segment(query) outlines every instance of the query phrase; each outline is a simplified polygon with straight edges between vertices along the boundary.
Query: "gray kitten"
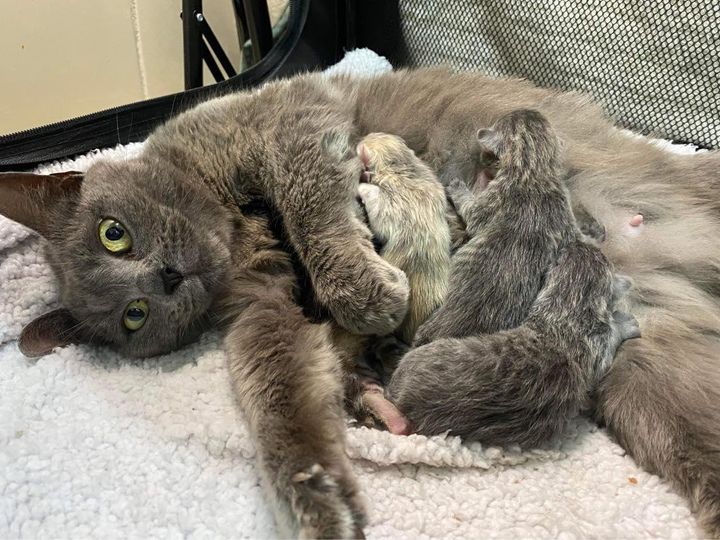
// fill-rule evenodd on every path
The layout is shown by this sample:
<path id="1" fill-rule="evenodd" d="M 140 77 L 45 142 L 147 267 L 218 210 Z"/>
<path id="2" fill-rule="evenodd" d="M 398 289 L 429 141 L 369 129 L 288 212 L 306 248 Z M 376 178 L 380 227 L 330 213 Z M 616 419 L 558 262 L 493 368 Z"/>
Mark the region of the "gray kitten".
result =
<path id="1" fill-rule="evenodd" d="M 614 128 L 604 113 L 585 96 L 536 88 L 527 82 L 438 69 L 398 71 L 368 79 L 310 74 L 215 99 L 185 112 L 155 131 L 139 159 L 124 163 L 95 165 L 83 178 L 11 175 L 0 180 L 0 212 L 47 234 L 64 306 L 27 326 L 21 339 L 24 352 L 42 354 L 72 341 L 107 341 L 131 354 L 165 353 L 214 320 L 216 303 L 228 314 L 226 344 L 230 374 L 256 440 L 263 474 L 280 521 L 299 535 L 345 537 L 360 533 L 364 515 L 343 446 L 344 433 L 342 371 L 326 325 L 311 323 L 298 305 L 314 288 L 319 303 L 351 331 L 390 333 L 404 317 L 407 292 L 403 274 L 377 259 L 366 229 L 352 211 L 359 175 L 327 157 L 326 144 L 340 134 L 355 142 L 370 131 L 397 134 L 438 174 L 456 146 L 509 111 L 530 107 L 541 111 L 564 139 L 561 163 L 574 204 L 581 204 L 608 232 L 601 249 L 621 273 L 630 275 L 635 285 L 627 300 L 643 326 L 643 339 L 626 342 L 600 384 L 595 414 L 642 467 L 662 475 L 687 496 L 709 534 L 720 535 L 720 343 L 720 247 L 707 239 L 720 237 L 720 156 L 717 152 L 690 156 L 672 155 Z M 196 243 L 219 244 L 213 251 L 230 253 L 229 263 L 207 268 L 218 277 L 203 278 L 204 265 L 187 264 L 187 270 L 200 269 L 185 285 L 182 248 Z M 123 256 L 114 256 L 99 244 L 100 222 L 115 217 L 130 235 L 145 237 Z M 129 303 L 139 299 L 135 281 L 166 269 L 154 260 L 165 254 L 175 264 L 149 295 L 149 312 Z M 166 216 L 185 222 L 192 231 L 165 237 Z M 644 227 L 627 230 L 628 220 L 638 212 L 645 217 Z M 259 206 L 271 208 L 271 220 L 254 210 Z M 282 244 L 271 231 L 277 227 L 286 233 Z M 131 326 L 145 325 L 130 336 L 124 320 Z M 308 279 L 293 279 L 292 270 L 304 272 Z M 116 229 L 109 236 L 123 244 Z M 154 328 L 154 319 L 170 323 Z"/>
<path id="2" fill-rule="evenodd" d="M 577 238 L 564 248 L 556 266 L 549 271 L 544 285 L 523 324 L 518 328 L 462 338 L 443 338 L 411 350 L 401 360 L 385 392 L 405 415 L 419 434 L 434 435 L 449 432 L 469 440 L 477 440 L 490 445 L 520 445 L 525 448 L 537 446 L 562 431 L 567 421 L 588 407 L 592 390 L 611 362 L 618 347 L 624 340 L 640 336 L 637 321 L 631 316 L 619 311 L 611 313 L 629 285 L 628 280 L 613 278 L 611 266 L 598 249 Z"/>
<path id="3" fill-rule="evenodd" d="M 567 192 L 559 173 L 558 160 L 558 139 L 545 118 L 535 110 L 518 110 L 501 117 L 492 130 L 481 130 L 477 137 L 485 153 L 497 157 L 497 174 L 477 198 L 473 197 L 463 180 L 456 179 L 447 187 L 448 195 L 459 215 L 465 222 L 469 241 L 453 255 L 449 288 L 446 300 L 419 329 L 415 339 L 415 345 L 421 345 L 439 338 L 462 337 L 517 327 L 526 317 L 542 286 L 546 273 L 556 262 L 560 251 L 576 239 L 578 235 Z"/>

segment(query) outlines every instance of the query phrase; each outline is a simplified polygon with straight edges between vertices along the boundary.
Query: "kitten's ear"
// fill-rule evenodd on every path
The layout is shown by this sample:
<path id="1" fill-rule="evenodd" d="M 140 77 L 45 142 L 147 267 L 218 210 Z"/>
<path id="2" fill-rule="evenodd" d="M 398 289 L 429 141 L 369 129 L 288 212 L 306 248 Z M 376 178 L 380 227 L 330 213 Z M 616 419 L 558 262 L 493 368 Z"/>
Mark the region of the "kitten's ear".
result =
<path id="1" fill-rule="evenodd" d="M 19 349 L 26 357 L 39 357 L 51 353 L 54 348 L 82 342 L 77 320 L 64 308 L 54 310 L 35 319 L 22 330 L 19 340 Z"/>
<path id="2" fill-rule="evenodd" d="M 0 173 L 0 213 L 10 219 L 26 226 L 45 236 L 53 225 L 48 218 L 55 206 L 65 201 L 69 197 L 75 197 L 79 191 L 83 181 L 83 173 L 72 171 L 47 175 L 42 175 L 30 173 Z"/>

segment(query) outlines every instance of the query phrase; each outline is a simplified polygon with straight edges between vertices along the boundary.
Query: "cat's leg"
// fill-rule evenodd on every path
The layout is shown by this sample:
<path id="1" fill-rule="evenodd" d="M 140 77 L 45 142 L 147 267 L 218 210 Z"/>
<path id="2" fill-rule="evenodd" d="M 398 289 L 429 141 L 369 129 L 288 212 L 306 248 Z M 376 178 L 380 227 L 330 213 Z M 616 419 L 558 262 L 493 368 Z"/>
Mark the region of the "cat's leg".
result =
<path id="1" fill-rule="evenodd" d="M 643 338 L 625 343 L 599 386 L 597 397 L 597 416 L 640 466 L 667 479 L 676 489 L 689 498 L 691 506 L 708 537 L 720 538 L 720 406 L 720 343 L 716 335 L 705 335 L 696 328 L 689 327 L 682 319 L 684 315 L 659 310 L 642 320 Z"/>
<path id="2" fill-rule="evenodd" d="M 318 141 L 304 137 L 296 140 L 285 138 L 280 153 L 281 160 L 268 185 L 274 203 L 283 217 L 285 229 L 303 264 L 311 277 L 318 300 L 329 309 L 335 320 L 343 327 L 356 334 L 387 334 L 400 325 L 407 311 L 409 294 L 407 278 L 404 273 L 384 260 L 376 253 L 367 228 L 357 217 L 353 210 L 362 168 L 360 160 L 343 154 L 348 145 L 346 137 L 329 134 Z"/>
<path id="3" fill-rule="evenodd" d="M 262 476 L 284 536 L 294 535 L 303 538 L 362 538 L 362 528 L 365 522 L 364 509 L 345 449 L 345 424 L 341 365 L 331 345 L 328 326 L 309 323 L 291 297 L 292 280 L 283 277 L 255 274 L 236 281 L 236 314 L 226 338 L 229 369 L 236 394 L 255 439 Z"/>

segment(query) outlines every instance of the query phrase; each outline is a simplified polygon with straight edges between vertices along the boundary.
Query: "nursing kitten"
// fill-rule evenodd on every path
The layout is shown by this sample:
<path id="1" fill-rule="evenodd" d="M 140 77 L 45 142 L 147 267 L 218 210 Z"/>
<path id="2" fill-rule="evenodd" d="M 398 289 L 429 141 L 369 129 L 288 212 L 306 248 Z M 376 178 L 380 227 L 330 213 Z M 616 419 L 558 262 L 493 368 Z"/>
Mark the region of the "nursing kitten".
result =
<path id="1" fill-rule="evenodd" d="M 344 428 L 341 371 L 325 325 L 311 324 L 296 304 L 301 295 L 294 280 L 272 278 L 287 263 L 262 220 L 247 211 L 260 201 L 283 219 L 288 240 L 321 302 L 347 329 L 369 333 L 390 332 L 404 319 L 406 290 L 401 273 L 380 260 L 353 210 L 357 178 L 326 158 L 322 134 L 348 134 L 353 142 L 371 131 L 398 134 L 437 174 L 460 142 L 470 140 L 480 127 L 491 125 L 503 114 L 519 108 L 537 108 L 547 117 L 566 143 L 560 155 L 574 204 L 581 204 L 608 231 L 602 249 L 619 272 L 630 275 L 635 285 L 627 301 L 643 327 L 643 339 L 625 343 L 599 387 L 596 415 L 640 465 L 667 478 L 689 498 L 708 534 L 720 534 L 720 342 L 720 247 L 706 239 L 720 237 L 720 157 L 716 152 L 691 156 L 672 155 L 616 129 L 586 97 L 536 88 L 527 82 L 437 69 L 394 72 L 367 79 L 309 74 L 209 101 L 176 117 L 153 133 L 139 158 L 125 163 L 95 165 L 82 180 L 58 181 L 58 177 L 5 176 L 0 182 L 0 212 L 46 232 L 59 262 L 56 267 L 64 308 L 32 322 L 23 333 L 22 350 L 39 355 L 67 342 L 103 338 L 131 354 L 162 353 L 189 339 L 184 333 L 210 318 L 201 307 L 220 298 L 236 307 L 226 338 L 229 370 L 256 441 L 259 461 L 280 522 L 289 524 L 288 534 L 341 537 L 360 534 L 364 514 L 343 448 Z M 128 303 L 139 299 L 135 280 L 144 274 L 156 276 L 166 267 L 138 258 L 115 256 L 100 246 L 99 221 L 111 217 L 148 242 L 147 257 L 166 253 L 182 259 L 181 247 L 207 235 L 208 245 L 218 241 L 231 256 L 214 279 L 178 281 L 179 267 L 169 266 L 168 287 L 181 293 L 165 297 L 163 277 L 146 311 Z M 148 340 L 141 329 L 131 333 L 123 323 L 127 311 L 129 325 L 169 320 Z M 164 235 L 167 215 L 191 225 L 192 233 Z M 629 218 L 641 213 L 646 221 L 639 234 L 625 234 Z M 209 208 L 214 225 L 205 231 L 198 208 Z M 110 333 L 101 332 L 107 318 L 114 326 Z M 118 242 L 119 229 L 105 239 Z"/>
<path id="2" fill-rule="evenodd" d="M 357 146 L 357 153 L 364 165 L 363 182 L 358 186 L 359 195 L 370 229 L 380 246 L 379 252 L 385 260 L 405 272 L 410 288 L 408 314 L 393 334 L 404 343 L 411 343 L 417 327 L 442 303 L 446 295 L 450 262 L 450 232 L 446 219 L 447 203 L 444 189 L 430 169 L 396 136 L 380 133 L 373 133 L 364 137 Z M 393 404 L 385 399 L 381 385 L 386 375 L 394 371 L 395 365 L 372 362 L 379 359 L 373 352 L 385 341 L 381 338 L 363 338 L 359 336 L 342 335 L 342 330 L 337 329 L 333 336 L 342 355 L 349 356 L 349 365 L 361 361 L 360 369 L 349 369 L 354 380 L 346 396 L 352 415 L 369 423 L 374 418 L 380 420 L 392 433 L 405 434 L 409 428 L 406 420 Z M 390 357 L 386 354 L 381 357 L 387 361 Z"/>
<path id="3" fill-rule="evenodd" d="M 446 197 L 443 187 L 432 172 L 399 137 L 387 134 L 373 133 L 363 138 L 357 151 L 368 172 L 367 181 L 359 185 L 359 194 L 367 213 L 370 229 L 381 244 L 380 254 L 389 263 L 405 272 L 410 288 L 409 308 L 406 317 L 394 333 L 398 338 L 410 344 L 418 327 L 444 300 L 447 293 L 450 263 L 450 234 L 446 218 Z"/>
<path id="4" fill-rule="evenodd" d="M 421 345 L 440 338 L 463 337 L 518 327 L 526 317 L 541 288 L 548 270 L 555 265 L 560 252 L 579 237 L 567 192 L 560 176 L 557 157 L 559 141 L 545 118 L 535 110 L 517 110 L 500 118 L 491 130 L 480 130 L 478 138 L 486 153 L 498 157 L 497 174 L 478 197 L 474 197 L 462 180 L 457 179 L 448 184 L 448 195 L 459 215 L 466 224 L 466 231 L 471 239 L 453 255 L 449 288 L 446 300 L 419 329 L 414 345 Z"/>

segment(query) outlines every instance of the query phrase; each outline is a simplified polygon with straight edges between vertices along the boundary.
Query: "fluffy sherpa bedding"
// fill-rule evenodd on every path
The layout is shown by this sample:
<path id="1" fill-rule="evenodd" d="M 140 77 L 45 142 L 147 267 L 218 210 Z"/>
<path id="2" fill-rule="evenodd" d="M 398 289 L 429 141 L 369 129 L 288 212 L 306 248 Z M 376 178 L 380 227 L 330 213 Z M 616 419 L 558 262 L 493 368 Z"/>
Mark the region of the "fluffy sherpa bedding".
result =
<path id="1" fill-rule="evenodd" d="M 131 361 L 103 348 L 70 346 L 33 362 L 19 354 L 16 340 L 24 324 L 56 305 L 56 290 L 49 268 L 44 264 L 38 238 L 21 226 L 0 217 L 0 538 L 180 538 L 274 537 L 277 533 L 260 487 L 254 446 L 231 392 L 220 336 L 207 334 L 199 343 L 170 355 L 141 362 Z M 368 502 L 370 524 L 366 531 L 368 538 L 504 537 L 509 538 L 694 538 L 698 533 L 686 502 L 657 477 L 642 471 L 606 433 L 584 420 L 577 420 L 563 437 L 543 450 L 530 452 L 461 444 L 457 438 L 400 437 L 364 428 L 348 428 L 348 451 Z M 70 161 L 43 166 L 39 171 L 84 170 L 97 158 L 124 159 L 139 152 L 141 143 L 94 152 Z M 358 50 L 330 70 L 370 75 L 391 69 L 386 60 L 367 50 Z"/>

